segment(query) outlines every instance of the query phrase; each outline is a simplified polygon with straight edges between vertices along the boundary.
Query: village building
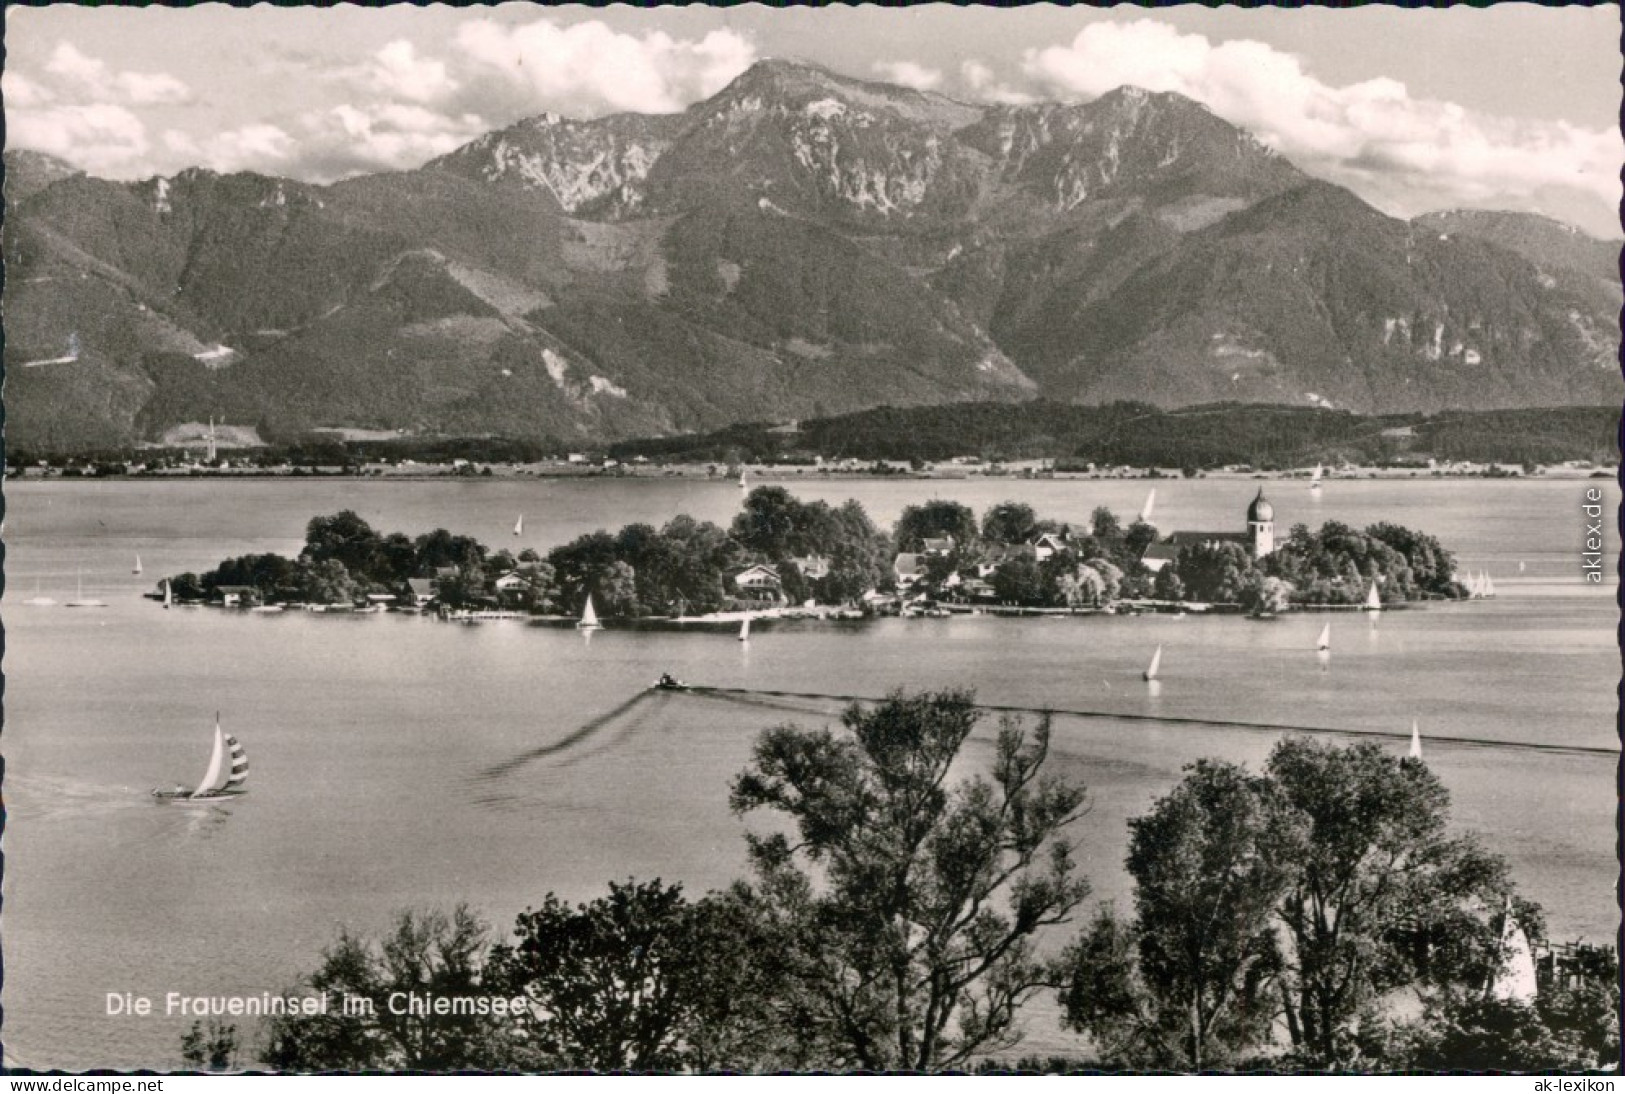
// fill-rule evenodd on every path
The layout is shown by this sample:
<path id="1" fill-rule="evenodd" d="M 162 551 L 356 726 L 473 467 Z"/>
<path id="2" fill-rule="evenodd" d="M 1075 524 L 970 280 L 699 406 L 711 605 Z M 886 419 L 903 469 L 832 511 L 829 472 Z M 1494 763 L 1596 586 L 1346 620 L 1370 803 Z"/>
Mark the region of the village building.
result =
<path id="1" fill-rule="evenodd" d="M 258 590 L 255 586 L 233 585 L 224 585 L 216 587 L 215 596 L 219 598 L 219 603 L 224 606 L 252 605 L 259 603 L 260 598 Z"/>
<path id="2" fill-rule="evenodd" d="M 899 588 L 906 588 L 921 580 L 925 575 L 921 554 L 914 552 L 905 552 L 897 555 L 893 565 L 895 579 Z"/>
<path id="3" fill-rule="evenodd" d="M 731 580 L 737 599 L 757 605 L 766 604 L 776 606 L 785 603 L 782 581 L 775 568 L 766 564 L 756 564 L 734 575 Z"/>
<path id="4" fill-rule="evenodd" d="M 433 580 L 426 578 L 410 578 L 407 583 L 413 605 L 420 607 L 426 606 L 435 599 L 436 593 Z"/>
<path id="5" fill-rule="evenodd" d="M 1261 486 L 1246 513 L 1246 528 L 1242 531 L 1176 531 L 1148 546 L 1140 561 L 1154 574 L 1176 561 L 1181 550 L 1187 547 L 1214 546 L 1225 543 L 1236 543 L 1250 551 L 1254 559 L 1261 559 L 1274 552 L 1275 546 L 1273 506 L 1265 497 Z"/>

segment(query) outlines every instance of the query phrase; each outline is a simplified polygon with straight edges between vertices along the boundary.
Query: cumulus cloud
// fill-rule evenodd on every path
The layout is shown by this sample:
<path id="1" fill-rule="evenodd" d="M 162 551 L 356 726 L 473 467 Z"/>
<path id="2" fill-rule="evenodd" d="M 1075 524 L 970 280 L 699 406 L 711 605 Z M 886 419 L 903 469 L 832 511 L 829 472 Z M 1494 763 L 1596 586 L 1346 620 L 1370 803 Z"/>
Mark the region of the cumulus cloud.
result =
<path id="1" fill-rule="evenodd" d="M 60 90 L 85 103 L 118 102 L 129 105 L 158 105 L 183 103 L 191 99 L 191 92 L 185 83 L 170 74 L 112 70 L 104 61 L 85 55 L 68 42 L 60 42 L 45 67 L 45 71 L 55 78 Z"/>
<path id="2" fill-rule="evenodd" d="M 423 103 L 439 100 L 456 91 L 460 85 L 449 73 L 445 61 L 431 58 L 419 58 L 411 41 L 399 40 L 385 46 L 376 54 L 368 71 L 368 80 L 373 88 L 384 94 Z"/>
<path id="3" fill-rule="evenodd" d="M 1332 87 L 1305 72 L 1297 58 L 1254 40 L 1213 42 L 1198 34 L 1182 34 L 1167 24 L 1145 19 L 1127 23 L 1099 22 L 1084 28 L 1069 45 L 1026 51 L 1022 71 L 1049 96 L 1092 98 L 1124 84 L 1182 94 L 1205 104 L 1221 117 L 1243 127 L 1308 170 L 1345 183 L 1405 215 L 1442 204 L 1526 201 L 1554 187 L 1581 191 L 1612 207 L 1618 203 L 1622 142 L 1618 131 L 1589 130 L 1562 123 L 1524 122 L 1466 110 L 1454 103 L 1414 98 L 1401 82 L 1382 78 Z"/>
<path id="4" fill-rule="evenodd" d="M 249 170 L 276 173 L 276 164 L 289 159 L 297 147 L 293 137 L 279 126 L 267 123 L 254 123 L 216 134 L 203 147 L 203 158 L 206 166 L 222 172 Z"/>
<path id="5" fill-rule="evenodd" d="M 922 91 L 934 90 L 942 83 L 943 73 L 939 70 L 930 68 L 911 61 L 902 60 L 876 62 L 872 68 L 888 82 Z"/>
<path id="6" fill-rule="evenodd" d="M 7 111 L 8 141 L 14 147 L 27 148 L 57 156 L 93 174 L 113 174 L 125 171 L 142 159 L 150 149 L 144 123 L 127 109 L 113 104 L 63 104 L 34 109 Z"/>
<path id="7" fill-rule="evenodd" d="M 302 117 L 303 138 L 300 153 L 304 177 L 327 181 L 362 172 L 411 169 L 458 147 L 491 128 L 483 118 L 473 113 L 450 115 L 414 104 L 386 103 L 365 104 L 346 103 Z"/>
<path id="8" fill-rule="evenodd" d="M 597 20 L 561 26 L 545 18 L 521 26 L 507 27 L 488 19 L 474 19 L 461 25 L 455 43 L 467 61 L 521 95 L 521 114 L 548 109 L 587 117 L 614 111 L 672 113 L 717 92 L 756 60 L 755 47 L 745 38 L 729 30 L 714 30 L 697 40 L 674 38 L 660 31 L 639 36 L 617 32 Z"/>
<path id="9" fill-rule="evenodd" d="M 961 66 L 960 75 L 969 97 L 980 101 L 1008 105 L 1025 105 L 1036 101 L 1036 96 L 1016 89 L 997 79 L 993 69 L 983 62 L 976 59 L 967 59 Z"/>

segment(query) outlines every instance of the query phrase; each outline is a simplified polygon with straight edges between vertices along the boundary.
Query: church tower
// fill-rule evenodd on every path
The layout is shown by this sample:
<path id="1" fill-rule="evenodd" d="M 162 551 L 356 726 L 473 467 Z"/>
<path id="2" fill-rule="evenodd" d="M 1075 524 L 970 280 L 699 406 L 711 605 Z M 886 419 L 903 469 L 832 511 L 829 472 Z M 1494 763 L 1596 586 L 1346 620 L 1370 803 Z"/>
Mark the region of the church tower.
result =
<path id="1" fill-rule="evenodd" d="M 1273 508 L 1264 495 L 1261 487 L 1248 509 L 1247 516 L 1247 523 L 1254 559 L 1260 559 L 1273 552 L 1275 544 Z"/>

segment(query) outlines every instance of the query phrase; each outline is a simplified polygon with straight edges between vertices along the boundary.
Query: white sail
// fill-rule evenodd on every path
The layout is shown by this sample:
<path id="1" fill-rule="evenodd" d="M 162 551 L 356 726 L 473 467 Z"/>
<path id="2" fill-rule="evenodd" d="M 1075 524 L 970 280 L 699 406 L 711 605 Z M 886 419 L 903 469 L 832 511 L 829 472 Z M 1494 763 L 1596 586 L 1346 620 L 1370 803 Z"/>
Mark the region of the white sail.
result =
<path id="1" fill-rule="evenodd" d="M 1483 580 L 1482 595 L 1487 598 L 1492 598 L 1496 595 L 1493 580 L 1486 571 L 1483 575 Z"/>
<path id="2" fill-rule="evenodd" d="M 739 476 L 738 485 L 741 490 L 747 489 L 747 484 L 745 471 L 742 469 Z"/>
<path id="3" fill-rule="evenodd" d="M 1365 605 L 1368 610 L 1373 611 L 1380 611 L 1382 608 L 1382 601 L 1375 580 L 1370 585 Z"/>
<path id="4" fill-rule="evenodd" d="M 1331 626 L 1329 621 L 1323 628 L 1318 638 L 1316 648 L 1321 651 L 1329 651 L 1330 645 Z"/>
<path id="5" fill-rule="evenodd" d="M 524 519 L 522 514 L 520 514 L 517 519 L 513 531 L 514 536 L 519 536 L 523 534 L 523 523 Z"/>
<path id="6" fill-rule="evenodd" d="M 213 747 L 207 771 L 191 797 L 198 798 L 216 790 L 224 767 L 225 757 L 224 736 L 217 717 Z"/>
<path id="7" fill-rule="evenodd" d="M 1138 517 L 1138 521 L 1148 524 L 1152 523 L 1152 518 L 1156 494 L 1155 488 L 1151 488 Z"/>
<path id="8" fill-rule="evenodd" d="M 1413 719 L 1413 722 L 1409 753 L 1410 758 L 1418 759 L 1422 759 L 1422 748 L 1419 730 L 1419 723 Z"/>
<path id="9" fill-rule="evenodd" d="M 1538 989 L 1533 955 L 1527 936 L 1513 916 L 1509 898 L 1506 908 L 1500 945 L 1500 955 L 1504 964 L 1491 981 L 1489 992 L 1491 998 L 1503 1001 L 1531 1002 L 1536 996 Z"/>
<path id="10" fill-rule="evenodd" d="M 1163 647 L 1159 644 L 1154 652 L 1153 656 L 1148 666 L 1143 673 L 1143 679 L 1147 681 L 1153 681 L 1157 679 L 1159 670 Z"/>
<path id="11" fill-rule="evenodd" d="M 1311 476 L 1311 486 L 1315 489 L 1319 489 L 1322 481 L 1323 469 L 1321 464 L 1318 462 Z"/>
<path id="12" fill-rule="evenodd" d="M 580 620 L 578 624 L 578 628 L 589 629 L 601 627 L 591 595 L 589 594 Z"/>
<path id="13" fill-rule="evenodd" d="M 738 641 L 745 642 L 749 640 L 750 628 L 750 618 L 746 617 L 741 621 L 741 625 L 738 637 Z"/>
<path id="14" fill-rule="evenodd" d="M 1520 560 L 1518 564 L 1518 569 L 1519 573 L 1524 573 L 1526 569 L 1525 562 Z"/>
<path id="15" fill-rule="evenodd" d="M 172 595 L 171 580 L 166 578 L 163 584 L 163 605 L 165 609 L 170 608 L 172 603 Z"/>
<path id="16" fill-rule="evenodd" d="M 132 573 L 136 575 L 142 574 L 143 570 L 141 559 L 137 552 L 135 559 Z"/>

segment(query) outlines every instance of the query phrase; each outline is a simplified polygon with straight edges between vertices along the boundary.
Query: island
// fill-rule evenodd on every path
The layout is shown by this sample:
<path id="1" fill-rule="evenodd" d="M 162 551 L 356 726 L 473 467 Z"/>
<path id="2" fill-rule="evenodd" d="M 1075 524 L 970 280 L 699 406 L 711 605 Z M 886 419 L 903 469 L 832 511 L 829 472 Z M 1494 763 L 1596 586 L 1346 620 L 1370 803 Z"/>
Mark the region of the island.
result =
<path id="1" fill-rule="evenodd" d="M 185 573 L 161 579 L 154 599 L 245 608 L 436 612 L 445 616 L 504 615 L 566 619 L 578 617 L 591 600 L 596 617 L 609 620 L 691 620 L 761 614 L 1105 613 L 1185 609 L 1246 612 L 1262 618 L 1293 609 L 1353 609 L 1467 598 L 1484 592 L 1457 579 L 1454 557 L 1433 537 L 1386 521 L 1359 530 L 1331 520 L 1316 531 L 1301 523 L 1277 537 L 1273 506 L 1260 487 L 1231 530 L 1162 532 L 1150 521 L 1154 495 L 1127 526 L 1109 507 L 1096 507 L 1087 528 L 1057 522 L 1014 500 L 996 504 L 980 516 L 956 500 L 934 499 L 906 507 L 892 530 L 879 529 L 860 503 L 803 502 L 779 485 L 751 490 L 728 529 L 681 514 L 659 528 L 641 522 L 587 534 L 547 551 L 497 549 L 441 528 L 419 536 L 378 532 L 352 510 L 311 519 L 299 557 L 257 553 L 226 560 L 207 574 Z"/>

